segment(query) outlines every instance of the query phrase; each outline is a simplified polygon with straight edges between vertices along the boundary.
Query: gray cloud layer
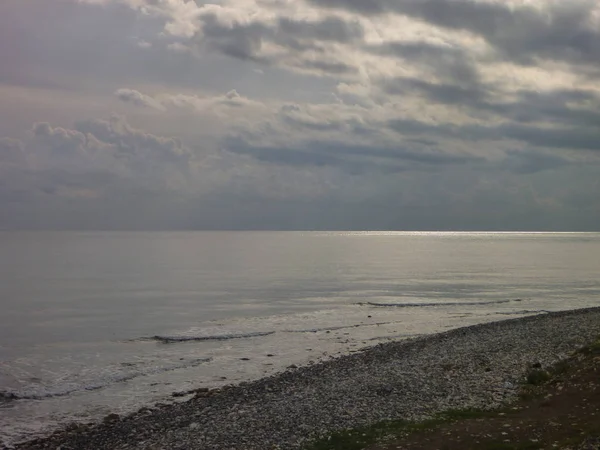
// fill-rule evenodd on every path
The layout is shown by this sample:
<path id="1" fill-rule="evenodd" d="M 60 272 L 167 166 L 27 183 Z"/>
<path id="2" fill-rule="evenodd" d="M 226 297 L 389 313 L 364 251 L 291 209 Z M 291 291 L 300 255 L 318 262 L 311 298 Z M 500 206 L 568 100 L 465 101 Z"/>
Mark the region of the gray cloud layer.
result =
<path id="1" fill-rule="evenodd" d="M 367 15 L 401 14 L 452 30 L 464 30 L 483 38 L 503 56 L 524 64 L 534 64 L 537 57 L 595 65 L 600 51 L 600 32 L 589 23 L 591 13 L 597 5 L 592 0 L 565 3 L 561 2 L 541 2 L 541 8 L 525 4 L 514 6 L 508 2 L 459 0 L 307 0 L 312 4 L 328 8 L 344 9 Z"/>
<path id="2" fill-rule="evenodd" d="M 600 206 L 597 171 L 600 160 L 600 8 L 595 1 L 399 0 L 223 0 L 213 4 L 175 0 L 56 0 L 5 0 L 0 9 L 0 111 L 7 120 L 0 137 L 0 205 L 3 209 L 0 228 L 249 228 L 598 229 Z"/>

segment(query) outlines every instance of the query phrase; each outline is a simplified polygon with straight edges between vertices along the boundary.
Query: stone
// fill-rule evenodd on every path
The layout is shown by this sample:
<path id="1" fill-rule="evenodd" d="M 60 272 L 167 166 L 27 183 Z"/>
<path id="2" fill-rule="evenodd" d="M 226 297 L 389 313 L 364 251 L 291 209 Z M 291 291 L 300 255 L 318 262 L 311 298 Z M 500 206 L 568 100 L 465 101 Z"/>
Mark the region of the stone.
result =
<path id="1" fill-rule="evenodd" d="M 120 415 L 113 413 L 110 414 L 104 417 L 103 422 L 105 424 L 112 424 L 121 420 Z"/>

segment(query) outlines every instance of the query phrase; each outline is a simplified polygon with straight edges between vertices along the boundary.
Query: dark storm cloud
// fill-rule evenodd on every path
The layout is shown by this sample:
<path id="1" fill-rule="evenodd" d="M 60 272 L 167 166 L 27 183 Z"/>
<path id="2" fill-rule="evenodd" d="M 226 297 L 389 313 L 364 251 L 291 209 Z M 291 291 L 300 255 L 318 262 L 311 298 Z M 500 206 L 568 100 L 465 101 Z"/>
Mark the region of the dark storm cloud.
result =
<path id="1" fill-rule="evenodd" d="M 202 25 L 202 35 L 199 39 L 203 45 L 207 46 L 211 50 L 220 52 L 231 57 L 243 60 L 251 60 L 263 62 L 270 62 L 259 55 L 264 40 L 269 38 L 272 33 L 271 29 L 265 25 L 259 22 L 253 22 L 246 24 L 235 23 L 231 24 L 222 23 L 219 18 L 215 13 L 206 14 L 201 17 Z"/>
<path id="2" fill-rule="evenodd" d="M 376 15 L 388 13 L 398 13 L 410 16 L 417 17 L 440 26 L 451 28 L 483 31 L 495 29 L 498 23 L 507 23 L 514 19 L 514 15 L 507 5 L 496 3 L 478 2 L 470 0 L 307 0 L 309 3 L 323 7 L 344 9 L 368 15 Z"/>
<path id="3" fill-rule="evenodd" d="M 429 151 L 423 151 L 419 152 L 415 151 L 400 151 L 396 150 L 386 157 L 391 158 L 395 158 L 399 159 L 423 164 L 443 166 L 446 165 L 459 165 L 466 164 L 483 163 L 487 159 L 481 156 L 466 154 L 458 154 L 446 153 L 439 151 L 435 152 Z"/>
<path id="4" fill-rule="evenodd" d="M 225 149 L 231 152 L 249 155 L 261 161 L 294 166 L 340 166 L 344 165 L 344 161 L 338 157 L 304 149 L 293 149 L 277 147 L 259 146 L 249 144 L 238 138 L 227 138 L 223 144 Z"/>
<path id="5" fill-rule="evenodd" d="M 347 10 L 368 15 L 373 15 L 382 14 L 394 10 L 390 6 L 388 2 L 380 0 L 307 0 L 308 2 L 321 7 L 346 9 Z"/>
<path id="6" fill-rule="evenodd" d="M 401 58 L 405 60 L 412 65 L 419 65 L 426 68 L 431 69 L 436 76 L 453 81 L 462 85 L 469 85 L 479 83 L 480 78 L 475 62 L 466 50 L 448 45 L 444 46 L 431 44 L 426 42 L 411 42 L 393 41 L 378 45 L 371 45 L 366 47 L 366 51 L 376 54 Z"/>
<path id="7" fill-rule="evenodd" d="M 550 128 L 522 125 L 513 123 L 492 127 L 478 128 L 474 134 L 479 134 L 482 138 L 486 138 L 488 134 L 500 138 L 505 137 L 526 142 L 536 146 L 563 149 L 571 148 L 585 150 L 600 150 L 600 131 L 597 127 L 591 128 L 576 127 Z"/>
<path id="8" fill-rule="evenodd" d="M 470 108 L 492 109 L 492 103 L 488 100 L 490 96 L 490 92 L 483 86 L 476 84 L 463 86 L 449 83 L 435 83 L 419 79 L 402 77 L 389 80 L 382 80 L 379 85 L 385 93 L 395 95 L 413 95 L 417 93 L 436 103 L 472 107 Z"/>
<path id="9" fill-rule="evenodd" d="M 413 95 L 417 93 L 432 102 L 470 110 L 472 115 L 477 116 L 483 113 L 493 114 L 509 120 L 521 123 L 547 122 L 578 127 L 594 126 L 600 122 L 600 98 L 596 92 L 591 90 L 561 89 L 547 91 L 519 90 L 513 94 L 514 100 L 504 100 L 501 91 L 494 86 L 481 83 L 462 85 L 447 83 L 435 83 L 419 79 L 402 77 L 393 79 L 385 79 L 380 81 L 379 86 L 385 93 L 395 95 Z"/>
<path id="10" fill-rule="evenodd" d="M 589 28 L 588 21 L 595 3 L 590 0 L 584 1 L 547 3 L 538 8 L 531 6 L 514 7 L 504 2 L 484 2 L 472 0 L 306 0 L 311 4 L 328 8 L 343 9 L 367 15 L 376 15 L 390 13 L 396 13 L 419 19 L 437 26 L 453 30 L 465 30 L 481 36 L 505 58 L 524 64 L 533 64 L 537 57 L 553 60 L 559 60 L 586 65 L 598 65 L 600 54 L 600 30 Z"/>
<path id="11" fill-rule="evenodd" d="M 222 19 L 219 15 L 220 10 L 216 9 L 201 15 L 202 30 L 195 38 L 198 44 L 212 50 L 240 60 L 247 60 L 269 65 L 280 64 L 315 70 L 323 73 L 338 74 L 355 71 L 356 69 L 340 61 L 332 60 L 331 55 L 327 56 L 322 44 L 329 43 L 350 43 L 362 39 L 364 32 L 359 22 L 347 22 L 338 17 L 330 16 L 317 20 L 298 20 L 280 17 L 273 21 L 253 21 L 246 23 Z M 265 43 L 273 43 L 286 49 L 288 54 L 275 56 L 267 54 L 262 50 Z M 311 56 L 303 55 L 310 50 Z"/>
<path id="12" fill-rule="evenodd" d="M 444 123 L 427 123 L 412 119 L 393 119 L 388 122 L 388 126 L 395 131 L 403 135 L 425 135 L 442 137 L 474 142 L 488 140 L 492 141 L 515 140 L 542 147 L 562 149 L 600 150 L 600 130 L 593 127 L 547 127 L 532 125 L 525 125 L 514 123 L 506 123 L 488 126 L 472 124 L 464 125 L 455 125 Z"/>
<path id="13" fill-rule="evenodd" d="M 277 32 L 292 37 L 299 39 L 303 39 L 349 43 L 363 38 L 364 34 L 363 28 L 358 21 L 348 22 L 338 17 L 330 16 L 316 21 L 302 20 L 298 20 L 282 17 L 277 20 Z"/>
<path id="14" fill-rule="evenodd" d="M 335 62 L 323 60 L 301 60 L 298 66 L 302 68 L 312 69 L 316 69 L 320 72 L 336 75 L 340 75 L 352 73 L 358 72 L 357 71 L 356 67 L 346 64 L 342 62 Z"/>
<path id="15" fill-rule="evenodd" d="M 597 92 L 588 90 L 568 89 L 559 89 L 545 92 L 525 90 L 517 91 L 517 101 L 491 104 L 490 108 L 518 122 L 524 122 L 547 121 L 567 125 L 596 127 L 600 120 L 600 97 Z"/>
<path id="16" fill-rule="evenodd" d="M 309 142 L 306 147 L 317 149 L 321 152 L 343 156 L 358 156 L 368 158 L 378 158 L 424 164 L 433 165 L 461 164 L 485 161 L 485 158 L 472 155 L 464 155 L 441 152 L 422 148 L 419 150 L 400 147 L 382 148 L 376 146 L 364 145 L 356 145 L 339 143 L 321 142 Z"/>
<path id="17" fill-rule="evenodd" d="M 231 152 L 248 155 L 263 161 L 282 165 L 299 166 L 328 166 L 335 167 L 350 173 L 381 172 L 386 173 L 412 169 L 461 164 L 468 164 L 485 162 L 485 158 L 473 155 L 459 154 L 453 154 L 424 148 L 412 149 L 397 147 L 388 148 L 369 145 L 350 144 L 342 141 L 334 142 L 310 140 L 296 145 L 285 146 L 261 146 L 250 144 L 240 137 L 231 136 L 223 142 L 224 148 Z"/>
<path id="18" fill-rule="evenodd" d="M 594 77 L 600 78 L 600 29 L 591 27 L 593 2 L 470 0 L 305 0 L 301 2 L 249 0 L 209 2 L 114 0 L 0 0 L 0 96 L 0 112 L 22 128 L 1 124 L 1 134 L 19 139 L 0 138 L 0 226 L 152 228 L 208 228 L 467 229 L 598 228 L 600 207 L 597 194 L 600 153 L 600 99 Z M 126 107 L 136 128 L 121 118 L 73 121 L 89 117 L 108 117 Z"/>

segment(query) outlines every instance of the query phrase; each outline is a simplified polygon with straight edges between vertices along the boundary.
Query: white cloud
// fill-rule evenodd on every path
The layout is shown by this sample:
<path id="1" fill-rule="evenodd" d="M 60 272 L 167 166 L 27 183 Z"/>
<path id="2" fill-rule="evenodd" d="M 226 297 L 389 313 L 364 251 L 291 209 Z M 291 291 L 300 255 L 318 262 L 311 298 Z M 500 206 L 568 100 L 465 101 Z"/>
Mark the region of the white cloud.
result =
<path id="1" fill-rule="evenodd" d="M 192 51 L 193 50 L 189 47 L 185 45 L 180 42 L 173 42 L 175 43 L 168 44 L 167 47 L 168 50 L 178 53 L 187 53 Z"/>
<path id="2" fill-rule="evenodd" d="M 145 108 L 152 108 L 160 110 L 163 110 L 164 108 L 160 103 L 153 98 L 140 92 L 133 89 L 120 89 L 115 92 L 115 94 L 121 101 Z"/>
<path id="3" fill-rule="evenodd" d="M 160 110 L 164 109 L 160 102 L 151 97 L 141 93 L 135 90 L 123 88 L 116 91 L 115 94 L 118 98 L 124 102 L 129 102 L 136 106 L 143 107 L 152 108 Z"/>
<path id="4" fill-rule="evenodd" d="M 159 110 L 166 111 L 169 109 L 181 109 L 193 112 L 212 114 L 221 117 L 227 117 L 231 118 L 243 116 L 253 112 L 257 114 L 267 112 L 269 107 L 264 103 L 250 99 L 239 94 L 235 89 L 221 95 L 208 95 L 170 94 L 164 93 L 153 96 L 147 95 L 135 90 L 127 89 L 120 89 L 114 94 L 123 102 L 132 104 L 139 107 L 150 107 Z"/>

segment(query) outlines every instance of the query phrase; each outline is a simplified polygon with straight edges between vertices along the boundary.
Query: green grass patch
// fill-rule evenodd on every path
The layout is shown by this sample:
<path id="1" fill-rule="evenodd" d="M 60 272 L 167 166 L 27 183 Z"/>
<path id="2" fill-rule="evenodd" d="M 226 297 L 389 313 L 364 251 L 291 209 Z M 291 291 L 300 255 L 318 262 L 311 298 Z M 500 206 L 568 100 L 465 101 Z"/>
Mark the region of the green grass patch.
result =
<path id="1" fill-rule="evenodd" d="M 387 421 L 364 427 L 332 433 L 304 446 L 302 450 L 362 450 L 373 445 L 397 438 L 405 437 L 411 434 L 434 429 L 440 425 L 467 420 L 491 418 L 508 415 L 513 411 L 509 409 L 486 410 L 464 409 L 446 411 L 437 415 L 433 418 L 422 422 L 392 421 Z M 566 359 L 558 362 L 545 370 L 538 365 L 527 374 L 526 383 L 522 383 L 519 393 L 520 400 L 525 402 L 542 397 L 545 393 L 548 381 L 560 382 L 560 376 L 569 372 L 573 363 L 573 359 Z M 510 443 L 494 441 L 482 442 L 481 448 L 488 450 L 536 450 L 544 447 L 540 442 L 532 442 Z M 600 337 L 592 343 L 580 349 L 577 353 L 592 356 L 600 356 Z M 597 430 L 590 430 L 592 436 L 596 436 Z M 573 440 L 581 441 L 583 437 L 579 436 Z"/>
<path id="2" fill-rule="evenodd" d="M 530 401 L 541 398 L 545 395 L 543 390 L 536 386 L 524 384 L 521 388 L 518 394 L 520 400 L 525 402 Z"/>
<path id="3" fill-rule="evenodd" d="M 527 383 L 531 385 L 537 386 L 542 384 L 550 380 L 551 376 L 549 372 L 544 370 L 538 369 L 534 369 L 528 373 L 527 378 Z"/>
<path id="4" fill-rule="evenodd" d="M 304 447 L 307 450 L 360 450 L 379 441 L 384 437 L 390 435 L 397 436 L 411 425 L 403 421 L 390 421 L 388 422 L 383 422 L 370 426 L 349 430 L 345 430 L 333 433 L 314 442 Z"/>
<path id="5" fill-rule="evenodd" d="M 457 409 L 453 410 L 449 410 L 445 412 L 441 413 L 437 416 L 445 422 L 484 418 L 497 417 L 499 413 L 504 411 L 499 409 L 490 411 L 491 410 L 465 409 Z"/>
<path id="6" fill-rule="evenodd" d="M 559 361 L 550 368 L 550 371 L 552 375 L 561 375 L 569 371 L 571 365 L 569 361 L 570 360 L 563 360 Z"/>
<path id="7" fill-rule="evenodd" d="M 579 353 L 590 356 L 600 356 L 600 338 L 599 338 L 591 344 L 585 346 L 579 350 Z"/>
<path id="8" fill-rule="evenodd" d="M 414 433 L 430 430 L 442 424 L 463 420 L 496 416 L 501 411 L 487 411 L 471 409 L 466 409 L 462 410 L 451 410 L 438 414 L 434 418 L 420 422 L 394 421 L 387 421 L 378 423 L 371 426 L 364 427 L 332 433 L 305 446 L 303 450 L 360 450 L 389 438 L 404 436 Z"/>
<path id="9" fill-rule="evenodd" d="M 483 444 L 480 448 L 487 450 L 538 450 L 544 448 L 543 444 L 530 442 L 520 443 L 493 442 L 492 442 L 488 442 L 490 443 Z"/>

